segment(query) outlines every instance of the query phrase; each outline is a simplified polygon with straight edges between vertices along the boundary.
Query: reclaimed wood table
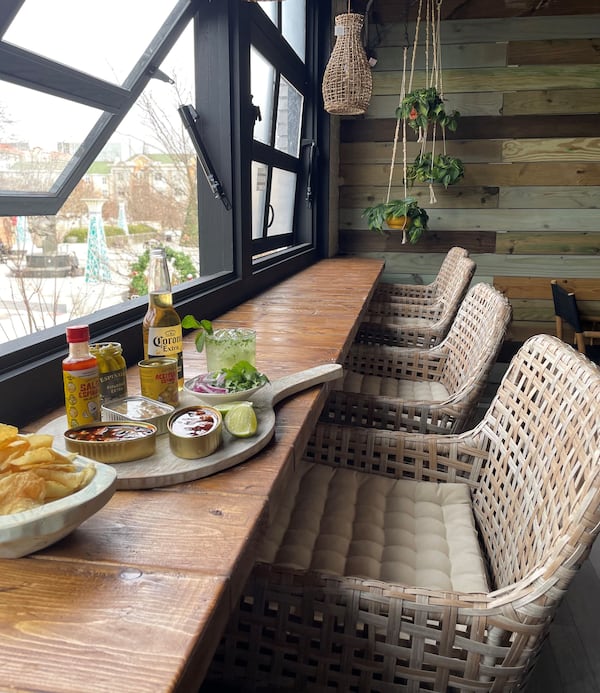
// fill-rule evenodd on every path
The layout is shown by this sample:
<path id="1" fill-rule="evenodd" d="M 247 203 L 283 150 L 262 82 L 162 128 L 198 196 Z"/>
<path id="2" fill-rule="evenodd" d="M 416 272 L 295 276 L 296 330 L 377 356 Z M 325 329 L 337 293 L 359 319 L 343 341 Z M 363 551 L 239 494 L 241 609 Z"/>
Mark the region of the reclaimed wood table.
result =
<path id="1" fill-rule="evenodd" d="M 213 476 L 155 489 L 117 491 L 108 504 L 66 538 L 48 548 L 24 558 L 0 560 L 0 690 L 72 693 L 194 691 L 201 684 L 227 621 L 253 564 L 254 544 L 264 522 L 278 502 L 322 408 L 329 387 L 325 383 L 299 393 L 277 404 L 275 434 L 269 445 L 252 458 Z M 249 326 L 257 330 L 257 367 L 274 380 L 323 363 L 342 363 L 383 267 L 382 261 L 365 258 L 335 258 L 323 260 L 219 317 L 214 326 Z M 204 356 L 196 352 L 191 334 L 185 338 L 184 361 L 188 377 L 203 371 Z M 139 390 L 136 367 L 128 373 L 131 394 Z"/>

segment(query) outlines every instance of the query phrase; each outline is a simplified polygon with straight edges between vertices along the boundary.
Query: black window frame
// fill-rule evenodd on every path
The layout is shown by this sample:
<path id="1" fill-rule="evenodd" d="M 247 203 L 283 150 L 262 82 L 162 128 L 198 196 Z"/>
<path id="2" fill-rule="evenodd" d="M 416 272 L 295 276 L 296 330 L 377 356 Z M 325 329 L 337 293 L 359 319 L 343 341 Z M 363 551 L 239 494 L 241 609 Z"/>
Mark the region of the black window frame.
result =
<path id="1" fill-rule="evenodd" d="M 213 319 L 238 304 L 310 265 L 328 253 L 327 231 L 328 219 L 327 205 L 329 190 L 327 155 L 329 148 L 329 118 L 322 110 L 320 80 L 327 58 L 331 17 L 330 10 L 317 0 L 307 0 L 307 58 L 311 103 L 308 131 L 319 152 L 319 177 L 313 181 L 314 203 L 302 209 L 300 218 L 305 227 L 289 249 L 257 261 L 247 220 L 251 218 L 250 167 L 253 149 L 249 107 L 249 62 L 250 28 L 261 10 L 259 5 L 233 0 L 195 0 L 185 8 L 179 2 L 178 30 L 165 45 L 164 56 L 192 16 L 196 26 L 196 86 L 197 109 L 202 122 L 204 139 L 211 147 L 211 159 L 232 202 L 230 212 L 212 194 L 203 178 L 198 177 L 198 196 L 201 219 L 201 275 L 210 274 L 207 278 L 187 283 L 174 291 L 174 303 L 181 316 L 190 313 L 202 318 Z M 92 341 L 120 341 L 129 367 L 142 357 L 141 321 L 146 310 L 146 299 L 140 298 L 121 305 L 98 311 L 83 319 L 73 321 L 0 345 L 0 421 L 22 427 L 61 406 L 63 401 L 61 363 L 66 353 L 64 331 L 67 324 L 88 322 Z M 94 157 L 101 151 L 112 131 L 106 126 L 88 146 Z M 39 207 L 16 207 L 0 209 L 3 215 L 36 214 Z M 0 29 L 11 15 L 6 4 L 0 12 Z M 218 66 L 220 76 L 229 75 L 228 81 L 214 78 Z M 10 0 L 12 9 L 20 7 L 20 0 Z M 125 112 L 111 120 L 115 128 Z M 82 166 L 81 176 L 88 166 Z"/>

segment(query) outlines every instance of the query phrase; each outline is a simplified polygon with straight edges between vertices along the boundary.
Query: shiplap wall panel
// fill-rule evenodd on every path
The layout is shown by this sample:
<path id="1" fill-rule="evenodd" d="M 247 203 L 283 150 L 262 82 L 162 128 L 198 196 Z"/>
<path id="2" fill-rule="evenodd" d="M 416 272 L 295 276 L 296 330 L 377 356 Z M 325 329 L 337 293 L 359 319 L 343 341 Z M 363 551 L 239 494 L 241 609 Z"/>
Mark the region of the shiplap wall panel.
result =
<path id="1" fill-rule="evenodd" d="M 511 41 L 507 47 L 507 63 L 516 65 L 531 64 L 559 64 L 564 63 L 585 64 L 600 64 L 600 40 L 594 39 L 574 40 L 563 39 L 559 40 L 525 41 Z"/>
<path id="2" fill-rule="evenodd" d="M 571 187 L 563 186 L 533 187 L 534 186 L 524 187 L 513 186 L 504 188 L 499 191 L 500 205 L 505 208 L 522 209 L 534 208 L 538 207 L 571 209 L 582 208 L 600 208 L 600 186 Z"/>
<path id="3" fill-rule="evenodd" d="M 455 93 L 447 94 L 445 100 L 450 111 L 457 110 L 462 116 L 483 115 L 498 115 L 502 113 L 503 107 L 503 98 L 501 93 L 491 92 L 482 92 L 478 93 Z M 374 94 L 365 115 L 366 118 L 386 118 L 393 117 L 399 104 L 399 98 L 397 94 L 389 95 L 382 95 Z"/>
<path id="4" fill-rule="evenodd" d="M 342 119 L 339 175 L 340 191 L 339 226 L 339 251 L 383 257 L 386 262 L 384 278 L 393 281 L 422 281 L 424 276 L 435 276 L 435 270 L 418 272 L 422 256 L 430 256 L 438 268 L 441 254 L 453 245 L 464 245 L 478 264 L 475 279 L 493 282 L 498 278 L 514 277 L 520 288 L 510 288 L 514 314 L 509 339 L 522 340 L 536 331 L 554 331 L 549 279 L 567 277 L 600 286 L 600 2 L 559 0 L 525 8 L 499 0 L 461 2 L 444 0 L 441 32 L 444 94 L 448 110 L 458 109 L 461 113 L 456 133 L 447 133 L 446 152 L 461 158 L 465 165 L 465 179 L 446 190 L 435 188 L 437 203 L 431 205 L 427 185 L 408 188 L 430 215 L 430 230 L 417 245 L 402 245 L 400 235 L 380 235 L 366 230 L 363 207 L 386 199 L 396 112 L 402 80 L 404 25 L 399 7 L 389 0 L 378 0 L 377 13 L 382 21 L 381 45 L 375 49 L 378 61 L 373 70 L 374 90 L 370 107 L 363 117 Z M 404 194 L 402 179 L 402 142 L 398 144 L 391 193 L 394 198 Z M 424 51 L 418 50 L 412 88 L 425 84 Z M 409 130 L 406 150 L 409 163 L 418 151 L 415 134 Z M 536 295 L 538 280 L 544 288 L 543 296 Z M 411 37 L 415 23 L 409 23 L 408 30 Z"/>
<path id="5" fill-rule="evenodd" d="M 499 207 L 499 189 L 491 187 L 472 188 L 461 186 L 460 189 L 436 190 L 435 192 L 437 199 L 436 209 L 459 208 L 467 209 L 494 208 Z M 370 186 L 342 186 L 340 196 L 340 206 L 346 209 L 363 209 L 371 205 L 386 200 L 388 187 L 374 188 Z M 422 207 L 427 207 L 429 202 L 429 189 L 425 186 L 416 186 L 409 189 L 409 194 L 417 199 Z M 390 199 L 396 199 L 404 195 L 404 190 L 393 186 L 390 191 Z"/>
<path id="6" fill-rule="evenodd" d="M 510 92 L 503 94 L 503 103 L 501 110 L 504 115 L 536 115 L 542 113 L 562 114 L 569 115 L 584 113 L 600 113 L 600 89 L 564 89 L 560 90 L 532 91 Z"/>

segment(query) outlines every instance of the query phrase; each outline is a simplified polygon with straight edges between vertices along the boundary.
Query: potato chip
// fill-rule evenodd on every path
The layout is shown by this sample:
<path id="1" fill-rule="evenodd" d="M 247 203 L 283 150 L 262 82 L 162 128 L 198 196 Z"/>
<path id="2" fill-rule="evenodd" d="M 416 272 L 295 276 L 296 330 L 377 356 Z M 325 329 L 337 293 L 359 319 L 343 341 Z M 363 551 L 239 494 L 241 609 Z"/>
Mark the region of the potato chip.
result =
<path id="1" fill-rule="evenodd" d="M 96 468 L 92 464 L 79 469 L 74 463 L 75 455 L 71 453 L 64 454 L 52 449 L 53 439 L 52 435 L 40 434 L 19 435 L 16 427 L 0 423 L 0 515 L 10 514 L 33 508 L 43 504 L 69 495 L 86 486 L 96 474 Z"/>
<path id="2" fill-rule="evenodd" d="M 29 434 L 21 436 L 24 441 L 30 445 L 28 446 L 32 449 L 41 448 L 39 447 L 51 448 L 53 443 L 53 436 L 50 434 Z"/>
<path id="3" fill-rule="evenodd" d="M 18 507 L 26 509 L 40 505 L 44 502 L 46 495 L 46 484 L 44 480 L 34 472 L 30 471 L 25 471 L 12 474 L 0 479 L 0 515 L 4 515 L 20 511 L 13 508 Z"/>
<path id="4" fill-rule="evenodd" d="M 18 429 L 14 426 L 9 425 L 0 423 L 0 447 L 7 445 L 17 438 L 18 434 Z"/>

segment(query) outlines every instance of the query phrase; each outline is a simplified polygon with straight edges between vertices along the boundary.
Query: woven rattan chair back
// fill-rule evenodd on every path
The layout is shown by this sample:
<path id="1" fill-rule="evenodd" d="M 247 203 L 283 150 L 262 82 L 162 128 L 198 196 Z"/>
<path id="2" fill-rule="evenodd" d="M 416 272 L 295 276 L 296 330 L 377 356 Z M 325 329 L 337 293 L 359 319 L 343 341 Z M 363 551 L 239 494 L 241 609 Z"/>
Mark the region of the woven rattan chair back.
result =
<path id="1" fill-rule="evenodd" d="M 428 284 L 408 284 L 385 282 L 380 282 L 373 295 L 373 301 L 377 302 L 394 301 L 406 302 L 415 301 L 432 302 L 438 300 L 446 289 L 456 271 L 457 259 L 470 256 L 467 250 L 456 245 L 448 251 L 434 280 Z"/>
<path id="2" fill-rule="evenodd" d="M 441 342 L 447 334 L 469 287 L 476 268 L 474 261 L 466 256 L 458 259 L 450 281 L 438 299 L 431 303 L 370 302 L 365 320 L 359 327 L 356 340 L 363 343 L 386 344 L 393 346 L 409 346 L 430 348 Z"/>
<path id="3" fill-rule="evenodd" d="M 504 588 L 523 580 L 523 590 L 531 590 L 535 581 L 540 587 L 549 581 L 564 590 L 574 574 L 570 564 L 576 558 L 578 563 L 591 547 L 600 519 L 600 368 L 556 338 L 548 335 L 539 335 L 528 340 L 513 359 L 479 428 L 487 441 L 488 455 L 483 465 L 477 490 L 473 494 L 474 510 L 497 590 Z M 546 609 L 552 600 L 552 589 L 541 602 Z"/>
<path id="4" fill-rule="evenodd" d="M 483 390 L 488 376 L 503 343 L 505 334 L 511 319 L 511 306 L 506 297 L 488 283 L 478 283 L 469 290 L 459 309 L 446 338 L 431 351 L 447 354 L 440 372 L 440 381 L 452 395 L 452 400 L 458 400 L 469 390 L 478 389 L 478 394 Z"/>
<path id="5" fill-rule="evenodd" d="M 511 318 L 511 307 L 504 295 L 487 283 L 478 283 L 469 290 L 445 339 L 432 349 L 401 349 L 389 346 L 356 343 L 352 345 L 344 365 L 346 373 L 342 388 L 331 391 L 321 416 L 321 421 L 424 433 L 458 433 L 476 421 L 479 413 L 477 407 L 487 383 L 488 376 L 495 362 Z M 444 386 L 445 395 L 433 397 L 419 396 L 395 397 L 380 393 L 393 391 L 395 381 L 406 383 L 439 384 Z M 366 377 L 359 393 L 356 389 L 359 374 Z"/>

